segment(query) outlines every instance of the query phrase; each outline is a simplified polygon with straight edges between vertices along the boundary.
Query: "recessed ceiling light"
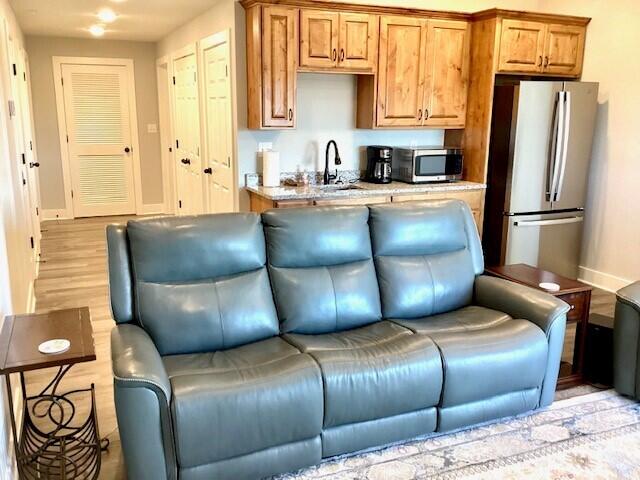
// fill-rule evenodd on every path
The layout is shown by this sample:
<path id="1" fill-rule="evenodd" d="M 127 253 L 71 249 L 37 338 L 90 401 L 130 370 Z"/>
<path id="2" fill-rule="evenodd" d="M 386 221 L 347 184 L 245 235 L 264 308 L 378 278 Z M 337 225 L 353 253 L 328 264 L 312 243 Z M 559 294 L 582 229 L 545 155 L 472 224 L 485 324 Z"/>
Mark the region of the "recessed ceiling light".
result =
<path id="1" fill-rule="evenodd" d="M 94 36 L 99 37 L 104 35 L 105 31 L 104 27 L 100 25 L 91 25 L 93 26 L 89 27 L 89 32 Z"/>
<path id="2" fill-rule="evenodd" d="M 117 16 L 115 12 L 112 10 L 108 8 L 104 8 L 99 11 L 97 16 L 101 21 L 106 23 L 110 23 L 116 20 Z"/>

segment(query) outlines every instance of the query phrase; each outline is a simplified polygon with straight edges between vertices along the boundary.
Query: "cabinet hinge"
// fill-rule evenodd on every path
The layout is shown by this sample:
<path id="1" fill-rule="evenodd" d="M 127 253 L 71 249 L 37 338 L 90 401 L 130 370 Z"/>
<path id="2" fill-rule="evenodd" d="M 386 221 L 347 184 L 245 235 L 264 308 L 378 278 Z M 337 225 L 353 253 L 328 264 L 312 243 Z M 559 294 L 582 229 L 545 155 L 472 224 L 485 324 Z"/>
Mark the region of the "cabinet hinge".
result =
<path id="1" fill-rule="evenodd" d="M 182 206 L 182 201 L 180 200 L 179 199 L 178 204 L 178 205 L 181 210 Z"/>
<path id="2" fill-rule="evenodd" d="M 30 149 L 32 152 L 33 148 L 33 142 L 31 141 L 29 141 Z"/>
<path id="3" fill-rule="evenodd" d="M 23 72 L 23 80 L 26 81 L 26 72 Z"/>
<path id="4" fill-rule="evenodd" d="M 22 183 L 24 187 L 26 184 L 27 183 L 25 178 L 23 176 L 22 179 Z"/>
<path id="5" fill-rule="evenodd" d="M 39 216 L 39 207 L 36 206 L 36 215 Z"/>
<path id="6" fill-rule="evenodd" d="M 12 63 L 13 75 L 16 76 L 17 76 L 17 67 L 15 63 L 13 65 Z"/>
<path id="7" fill-rule="evenodd" d="M 36 248 L 35 247 L 34 237 L 32 235 L 30 238 L 30 244 L 32 249 Z"/>
<path id="8" fill-rule="evenodd" d="M 169 152 L 172 152 L 173 151 L 172 147 L 169 147 Z"/>
<path id="9" fill-rule="evenodd" d="M 176 85 L 176 78 L 174 75 L 172 78 L 173 85 Z"/>
<path id="10" fill-rule="evenodd" d="M 61 84 L 64 85 L 64 79 L 65 78 L 61 77 Z"/>
<path id="11" fill-rule="evenodd" d="M 8 100 L 8 108 L 9 116 L 10 118 L 15 116 L 16 115 L 15 102 L 12 100 Z"/>
<path id="12" fill-rule="evenodd" d="M 71 190 L 71 198 L 74 198 L 74 192 L 75 191 Z"/>
<path id="13" fill-rule="evenodd" d="M 66 138 L 66 142 L 69 143 L 69 137 L 67 133 Z"/>
<path id="14" fill-rule="evenodd" d="M 26 157 L 24 153 L 21 154 L 22 164 L 25 165 L 26 163 Z"/>
<path id="15" fill-rule="evenodd" d="M 176 139 L 176 149 L 179 149 L 179 141 L 180 140 Z"/>

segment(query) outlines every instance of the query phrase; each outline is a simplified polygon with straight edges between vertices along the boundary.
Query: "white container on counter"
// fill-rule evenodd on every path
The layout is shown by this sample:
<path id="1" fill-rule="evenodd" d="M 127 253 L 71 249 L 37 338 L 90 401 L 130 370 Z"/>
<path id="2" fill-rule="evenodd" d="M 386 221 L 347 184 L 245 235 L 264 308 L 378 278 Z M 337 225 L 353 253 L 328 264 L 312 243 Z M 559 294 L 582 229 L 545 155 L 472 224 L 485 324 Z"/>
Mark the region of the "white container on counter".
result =
<path id="1" fill-rule="evenodd" d="M 280 186 L 280 176 L 279 153 L 274 151 L 265 151 L 262 153 L 263 171 L 263 186 L 268 187 L 276 187 Z"/>

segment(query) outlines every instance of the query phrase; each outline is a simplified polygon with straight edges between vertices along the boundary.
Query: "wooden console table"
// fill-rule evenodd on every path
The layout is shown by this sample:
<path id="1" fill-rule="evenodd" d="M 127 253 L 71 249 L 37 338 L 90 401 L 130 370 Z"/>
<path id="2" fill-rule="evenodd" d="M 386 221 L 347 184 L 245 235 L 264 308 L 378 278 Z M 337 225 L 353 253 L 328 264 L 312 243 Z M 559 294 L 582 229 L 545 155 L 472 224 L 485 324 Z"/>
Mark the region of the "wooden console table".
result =
<path id="1" fill-rule="evenodd" d="M 9 316 L 5 318 L 0 335 L 0 374 L 5 376 L 13 437 L 20 479 L 75 479 L 92 480 L 98 478 L 101 464 L 101 452 L 108 447 L 108 440 L 100 440 L 96 411 L 94 387 L 59 393 L 58 388 L 63 377 L 74 364 L 96 360 L 89 309 L 85 307 L 55 311 L 46 314 Z M 27 396 L 24 372 L 58 366 L 57 372 L 47 386 L 36 395 Z M 19 436 L 16 424 L 10 374 L 19 373 L 22 398 L 21 432 Z M 37 348 L 45 340 L 63 338 L 70 341 L 70 348 L 58 354 L 41 354 Z M 91 401 L 88 418 L 77 421 L 77 408 L 73 399 Z"/>
<path id="2" fill-rule="evenodd" d="M 587 327 L 588 323 L 592 288 L 588 285 L 526 264 L 514 264 L 485 268 L 488 274 L 528 286 L 553 295 L 569 304 L 570 310 L 567 314 L 567 324 L 576 323 L 576 334 L 573 357 L 573 363 L 561 362 L 557 389 L 563 389 L 578 385 L 583 384 L 584 361 Z M 543 282 L 557 283 L 561 289 L 555 292 L 549 291 L 538 286 Z"/>

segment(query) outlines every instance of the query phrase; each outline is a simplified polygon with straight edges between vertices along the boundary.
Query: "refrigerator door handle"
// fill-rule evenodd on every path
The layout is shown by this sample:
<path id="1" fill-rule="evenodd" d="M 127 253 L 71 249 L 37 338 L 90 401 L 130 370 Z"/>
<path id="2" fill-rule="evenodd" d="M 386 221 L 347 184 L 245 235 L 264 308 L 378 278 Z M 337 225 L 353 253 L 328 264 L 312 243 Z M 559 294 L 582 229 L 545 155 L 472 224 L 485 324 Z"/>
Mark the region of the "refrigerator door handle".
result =
<path id="1" fill-rule="evenodd" d="M 557 133 L 555 137 L 553 172 L 551 187 L 550 201 L 552 202 L 556 201 L 556 197 L 558 188 L 558 184 L 560 169 L 562 161 L 562 142 L 564 138 L 565 100 L 566 91 L 560 91 L 558 94 L 558 105 L 557 128 Z"/>
<path id="2" fill-rule="evenodd" d="M 554 159 L 556 156 L 556 152 L 558 145 L 558 130 L 560 121 L 559 114 L 560 95 L 559 91 L 555 98 L 552 120 L 552 130 L 549 139 L 549 144 L 547 164 L 546 195 L 546 200 L 550 202 L 553 201 L 554 165 Z"/>
<path id="3" fill-rule="evenodd" d="M 514 226 L 529 227 L 540 226 L 559 225 L 575 223 L 583 222 L 584 218 L 583 216 L 575 216 L 569 217 L 555 219 L 543 220 L 524 220 L 514 221 Z"/>
<path id="4" fill-rule="evenodd" d="M 559 201 L 560 199 L 564 181 L 568 152 L 569 133 L 571 121 L 571 92 L 565 90 L 564 94 L 565 100 L 565 104 L 564 108 L 565 112 L 564 123 L 563 130 L 564 128 L 564 133 L 562 141 L 562 156 L 561 165 L 558 183 L 554 201 Z"/>

